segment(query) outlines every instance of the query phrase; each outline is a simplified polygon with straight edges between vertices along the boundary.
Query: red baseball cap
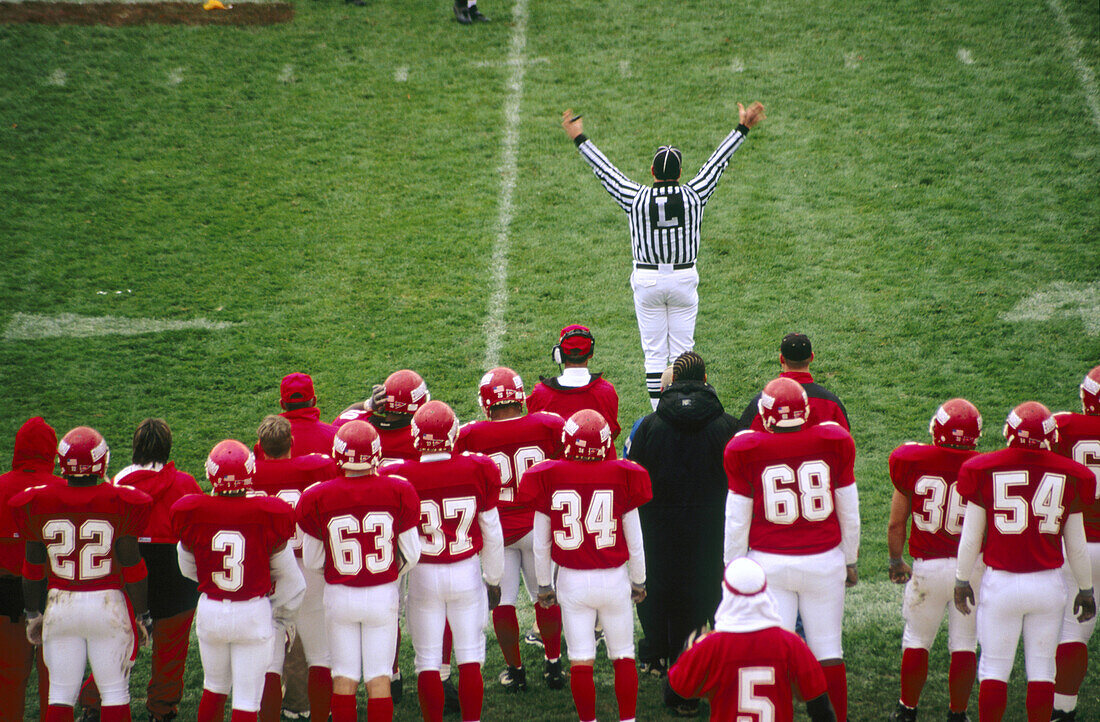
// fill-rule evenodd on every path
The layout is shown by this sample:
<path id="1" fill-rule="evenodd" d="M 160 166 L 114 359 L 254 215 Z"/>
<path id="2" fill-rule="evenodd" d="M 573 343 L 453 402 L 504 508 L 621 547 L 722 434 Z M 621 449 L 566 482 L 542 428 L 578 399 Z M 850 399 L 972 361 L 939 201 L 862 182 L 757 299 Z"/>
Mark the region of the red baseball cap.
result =
<path id="1" fill-rule="evenodd" d="M 570 358 L 591 356 L 594 343 L 594 339 L 589 329 L 583 326 L 573 324 L 562 329 L 559 342 L 563 355 Z"/>
<path id="2" fill-rule="evenodd" d="M 297 403 L 315 401 L 315 393 L 312 378 L 307 374 L 297 372 L 286 375 L 281 381 L 280 390 L 281 401 L 285 403 Z"/>

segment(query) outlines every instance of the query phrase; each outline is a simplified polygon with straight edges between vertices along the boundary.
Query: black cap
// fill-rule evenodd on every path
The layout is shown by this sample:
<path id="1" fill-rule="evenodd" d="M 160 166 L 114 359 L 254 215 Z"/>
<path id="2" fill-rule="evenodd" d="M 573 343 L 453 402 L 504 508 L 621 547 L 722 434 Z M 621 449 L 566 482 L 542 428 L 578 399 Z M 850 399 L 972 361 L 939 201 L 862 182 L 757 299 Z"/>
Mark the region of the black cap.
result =
<path id="1" fill-rule="evenodd" d="M 655 179 L 659 181 L 666 181 L 677 180 L 681 174 L 681 153 L 679 149 L 671 146 L 662 146 L 656 151 L 652 165 L 652 171 Z"/>
<path id="2" fill-rule="evenodd" d="M 789 333 L 782 340 L 780 349 L 781 353 L 786 360 L 798 363 L 808 361 L 812 355 L 812 346 L 810 340 L 806 335 L 797 333 Z"/>

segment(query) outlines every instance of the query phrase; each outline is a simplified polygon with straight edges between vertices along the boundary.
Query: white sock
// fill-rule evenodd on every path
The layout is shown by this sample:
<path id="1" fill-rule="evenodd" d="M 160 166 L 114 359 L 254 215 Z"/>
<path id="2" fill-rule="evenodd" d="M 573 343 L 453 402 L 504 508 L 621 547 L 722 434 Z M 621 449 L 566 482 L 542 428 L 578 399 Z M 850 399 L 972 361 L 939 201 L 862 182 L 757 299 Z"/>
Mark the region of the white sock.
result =
<path id="1" fill-rule="evenodd" d="M 1077 703 L 1077 695 L 1067 695 L 1055 693 L 1053 706 L 1055 710 L 1067 712 L 1074 711 Z"/>

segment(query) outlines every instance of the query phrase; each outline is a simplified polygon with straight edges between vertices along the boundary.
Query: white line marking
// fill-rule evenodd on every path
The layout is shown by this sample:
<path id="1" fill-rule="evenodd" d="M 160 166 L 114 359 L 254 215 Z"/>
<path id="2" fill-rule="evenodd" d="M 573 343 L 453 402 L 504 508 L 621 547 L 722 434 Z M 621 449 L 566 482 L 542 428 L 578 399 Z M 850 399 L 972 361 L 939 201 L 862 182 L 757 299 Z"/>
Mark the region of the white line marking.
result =
<path id="1" fill-rule="evenodd" d="M 626 78 L 632 77 L 632 73 L 629 60 L 619 60 L 618 66 L 621 77 Z"/>
<path id="2" fill-rule="evenodd" d="M 290 64 L 285 64 L 280 72 L 278 76 L 278 80 L 283 83 L 289 84 L 290 83 L 296 82 L 293 66 Z"/>
<path id="3" fill-rule="evenodd" d="M 506 327 L 504 314 L 508 298 L 507 290 L 509 234 L 513 213 L 513 197 L 517 179 L 517 151 L 519 136 L 520 109 L 524 86 L 527 13 L 527 0 L 516 0 L 512 13 L 513 27 L 510 39 L 508 63 L 511 69 L 504 109 L 505 120 L 501 148 L 501 162 L 499 172 L 501 179 L 497 234 L 489 264 L 492 288 L 487 315 L 484 326 L 487 339 L 483 370 L 499 365 L 501 348 Z"/>
<path id="4" fill-rule="evenodd" d="M 542 64 L 549 63 L 549 58 L 545 57 L 527 58 L 510 58 L 506 60 L 495 60 L 477 61 L 472 63 L 473 67 L 481 68 L 496 67 L 508 67 L 517 63 L 531 64 L 542 63 Z"/>
<path id="5" fill-rule="evenodd" d="M 1082 44 L 1076 37 L 1060 1 L 1056 0 L 1047 0 L 1047 4 L 1051 8 L 1063 31 L 1065 45 L 1081 82 L 1087 103 L 1092 113 L 1094 125 L 1100 130 L 1100 93 L 1098 93 L 1094 71 L 1083 61 L 1080 52 Z"/>
<path id="6" fill-rule="evenodd" d="M 1075 283 L 1058 281 L 1020 300 L 1012 310 L 1000 315 L 1001 320 L 1008 322 L 1037 321 L 1048 321 L 1055 318 L 1065 318 L 1080 317 L 1086 331 L 1089 335 L 1100 335 L 1100 282 L 1084 283 Z"/>
<path id="7" fill-rule="evenodd" d="M 167 75 L 167 81 L 169 85 L 175 86 L 180 84 L 184 81 L 183 73 L 184 69 L 180 66 L 169 71 Z"/>
<path id="8" fill-rule="evenodd" d="M 82 316 L 68 313 L 51 315 L 15 313 L 4 332 L 3 340 L 28 340 L 59 337 L 74 338 L 113 335 L 135 335 L 187 329 L 220 330 L 241 324 L 227 322 L 215 322 L 202 318 L 183 321 L 105 316 L 101 317 Z"/>
<path id="9" fill-rule="evenodd" d="M 735 73 L 739 73 L 744 72 L 745 68 L 744 61 L 740 58 L 734 58 L 731 63 L 730 70 Z"/>
<path id="10" fill-rule="evenodd" d="M 67 73 L 63 70 L 59 68 L 54 70 L 46 80 L 45 82 L 49 85 L 60 87 L 64 87 L 67 82 Z"/>
<path id="11" fill-rule="evenodd" d="M 956 54 L 958 60 L 965 65 L 972 65 L 974 61 L 971 53 L 968 49 L 959 47 Z"/>
<path id="12" fill-rule="evenodd" d="M 400 66 L 395 69 L 394 74 L 394 82 L 407 82 L 409 70 L 407 66 Z"/>
<path id="13" fill-rule="evenodd" d="M 843 58 L 844 60 L 844 67 L 847 69 L 854 69 L 860 67 L 860 55 L 856 52 L 849 52 L 844 54 Z"/>

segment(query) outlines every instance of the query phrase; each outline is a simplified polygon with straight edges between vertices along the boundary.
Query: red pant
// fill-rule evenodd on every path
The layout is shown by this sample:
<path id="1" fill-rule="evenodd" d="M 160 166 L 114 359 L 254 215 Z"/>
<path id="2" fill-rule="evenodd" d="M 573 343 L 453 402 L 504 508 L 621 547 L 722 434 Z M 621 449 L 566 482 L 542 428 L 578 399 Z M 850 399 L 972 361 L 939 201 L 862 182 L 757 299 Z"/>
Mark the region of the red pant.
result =
<path id="1" fill-rule="evenodd" d="M 33 661 L 36 657 L 39 674 L 39 696 L 40 720 L 44 720 L 48 702 L 48 674 L 42 660 L 41 649 L 35 654 L 35 649 L 26 639 L 25 624 L 22 620 L 13 623 L 8 616 L 0 615 L 0 720 L 23 720 L 25 712 L 25 693 Z"/>
<path id="2" fill-rule="evenodd" d="M 154 717 L 160 718 L 176 712 L 183 693 L 183 678 L 189 643 L 190 631 L 195 611 L 192 609 L 174 616 L 155 620 L 152 635 L 152 656 L 150 681 L 148 685 L 146 707 Z M 99 696 L 93 677 L 89 676 L 81 690 L 80 703 L 84 708 L 101 706 Z"/>

